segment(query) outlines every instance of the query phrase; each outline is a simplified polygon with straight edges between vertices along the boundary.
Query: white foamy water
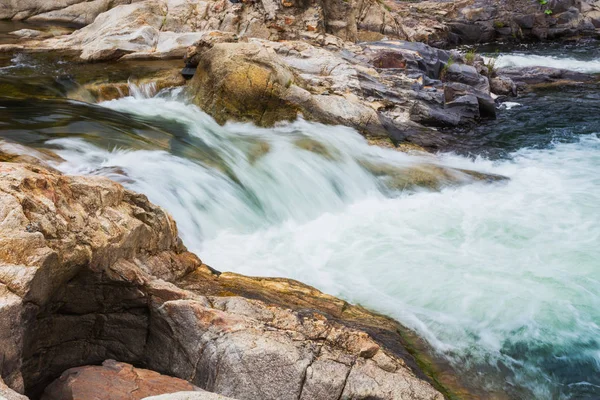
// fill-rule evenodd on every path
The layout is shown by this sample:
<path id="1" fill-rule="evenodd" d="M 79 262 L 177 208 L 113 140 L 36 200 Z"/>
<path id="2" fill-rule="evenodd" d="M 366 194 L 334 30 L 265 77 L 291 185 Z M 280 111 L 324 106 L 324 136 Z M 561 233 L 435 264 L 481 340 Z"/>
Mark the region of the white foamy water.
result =
<path id="1" fill-rule="evenodd" d="M 511 67 L 525 67 L 536 66 L 557 68 L 586 73 L 600 73 L 600 59 L 588 60 L 580 60 L 573 58 L 567 57 L 547 56 L 527 54 L 518 54 L 502 54 L 497 57 L 495 66 L 496 68 Z"/>
<path id="2" fill-rule="evenodd" d="M 502 103 L 497 107 L 503 109 L 510 110 L 515 107 L 521 106 L 523 104 L 516 102 L 507 101 Z"/>
<path id="3" fill-rule="evenodd" d="M 488 369 L 480 378 L 527 387 L 537 399 L 567 398 L 582 385 L 593 391 L 598 385 L 600 351 L 600 139 L 588 135 L 576 144 L 559 144 L 547 150 L 520 150 L 509 160 L 495 162 L 443 155 L 441 164 L 505 175 L 512 179 L 506 184 L 476 184 L 447 188 L 439 192 L 420 191 L 390 196 L 382 191 L 380 181 L 361 167 L 358 160 L 379 161 L 398 166 L 415 165 L 429 160 L 367 145 L 360 135 L 350 129 L 300 122 L 269 130 L 235 123 L 222 128 L 198 109 L 169 99 L 138 99 L 128 98 L 103 104 L 110 108 L 146 116 L 159 116 L 180 122 L 209 148 L 219 153 L 226 168 L 216 168 L 204 159 L 184 159 L 165 152 L 100 149 L 79 139 L 54 140 L 66 162 L 58 167 L 66 172 L 105 174 L 146 195 L 174 215 L 186 245 L 214 268 L 252 275 L 293 277 L 334 295 L 390 315 L 418 332 L 440 353 L 464 371 Z M 299 138 L 311 138 L 328 150 L 323 154 L 302 150 L 293 144 Z M 112 172 L 116 167 L 127 175 Z"/>

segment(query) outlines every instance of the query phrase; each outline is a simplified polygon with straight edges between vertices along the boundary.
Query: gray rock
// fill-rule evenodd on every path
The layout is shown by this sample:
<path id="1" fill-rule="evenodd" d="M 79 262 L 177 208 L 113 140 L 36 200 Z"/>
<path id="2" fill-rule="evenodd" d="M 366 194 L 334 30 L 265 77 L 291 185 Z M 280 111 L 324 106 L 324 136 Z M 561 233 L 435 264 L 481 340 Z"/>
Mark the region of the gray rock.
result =
<path id="1" fill-rule="evenodd" d="M 198 105 L 222 122 L 232 119 L 252 121 L 259 124 L 270 125 L 280 120 L 294 119 L 298 113 L 309 119 L 331 124 L 341 124 L 351 126 L 369 136 L 388 136 L 397 139 L 401 137 L 415 139 L 413 133 L 426 130 L 425 126 L 418 129 L 410 123 L 434 127 L 443 126 L 456 126 L 473 123 L 475 119 L 466 119 L 467 110 L 456 112 L 457 104 L 447 108 L 443 84 L 439 79 L 442 68 L 449 60 L 451 53 L 422 44 L 399 41 L 382 41 L 355 46 L 342 42 L 331 40 L 326 48 L 295 41 L 276 43 L 252 38 L 246 42 L 232 43 L 226 37 L 222 43 L 204 42 L 198 44 L 196 50 L 190 52 L 190 60 L 198 60 L 198 71 L 189 88 Z M 488 80 L 473 67 L 456 63 L 447 70 L 447 79 L 462 81 L 481 101 L 483 111 L 477 117 L 494 117 L 493 113 L 486 109 L 486 101 L 490 100 Z"/>
<path id="2" fill-rule="evenodd" d="M 487 77 L 480 75 L 474 66 L 464 64 L 454 63 L 447 68 L 446 75 L 446 80 L 450 82 L 456 82 L 463 83 L 485 93 L 489 93 L 490 89 L 489 82 Z"/>
<path id="3" fill-rule="evenodd" d="M 593 74 L 589 74 L 549 67 L 537 67 L 512 67 L 502 68 L 497 71 L 498 76 L 509 78 L 514 82 L 522 89 L 532 85 L 561 83 L 564 84 L 574 84 L 584 82 L 589 82 L 598 81 L 599 77 Z"/>
<path id="4" fill-rule="evenodd" d="M 479 106 L 479 113 L 481 118 L 496 118 L 496 105 L 489 93 L 485 93 L 465 84 L 457 82 L 447 82 L 444 87 L 444 92 L 446 103 L 449 103 L 454 101 L 460 97 L 467 95 L 472 95 L 477 98 Z"/>
<path id="5" fill-rule="evenodd" d="M 514 81 L 510 77 L 506 76 L 498 76 L 490 79 L 491 92 L 497 95 L 512 96 L 517 96 L 517 87 Z"/>

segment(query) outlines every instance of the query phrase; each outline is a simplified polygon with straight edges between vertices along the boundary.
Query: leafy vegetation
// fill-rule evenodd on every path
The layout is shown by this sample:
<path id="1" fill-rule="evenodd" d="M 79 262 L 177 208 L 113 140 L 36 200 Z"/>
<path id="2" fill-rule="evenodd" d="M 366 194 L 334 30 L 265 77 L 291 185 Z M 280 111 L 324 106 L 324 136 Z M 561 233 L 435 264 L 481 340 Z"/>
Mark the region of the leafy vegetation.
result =
<path id="1" fill-rule="evenodd" d="M 547 6 L 548 4 L 548 0 L 538 0 L 539 4 L 545 7 L 544 13 L 547 15 L 550 15 L 554 12 Z"/>
<path id="2" fill-rule="evenodd" d="M 476 56 L 476 52 L 475 49 L 470 49 L 465 55 L 465 63 L 468 65 L 473 65 Z"/>
<path id="3" fill-rule="evenodd" d="M 486 67 L 488 71 L 488 75 L 487 73 L 488 78 L 493 78 L 496 73 L 496 57 L 490 57 L 485 64 Z"/>
<path id="4" fill-rule="evenodd" d="M 441 70 L 440 73 L 440 80 L 445 80 L 446 75 L 449 68 L 449 67 L 455 63 L 454 57 L 451 54 L 448 60 Z"/>

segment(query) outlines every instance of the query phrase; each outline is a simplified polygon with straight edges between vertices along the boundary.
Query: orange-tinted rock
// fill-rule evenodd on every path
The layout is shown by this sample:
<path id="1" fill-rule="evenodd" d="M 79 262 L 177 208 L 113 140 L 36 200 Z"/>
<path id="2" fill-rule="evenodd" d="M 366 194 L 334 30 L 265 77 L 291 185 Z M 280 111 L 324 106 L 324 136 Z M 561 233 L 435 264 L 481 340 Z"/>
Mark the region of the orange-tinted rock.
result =
<path id="1" fill-rule="evenodd" d="M 90 400 L 94 399 L 111 400 L 138 400 L 150 396 L 186 391 L 192 391 L 196 389 L 194 385 L 184 380 L 160 374 L 151 370 L 135 368 L 129 364 L 107 359 L 101 366 L 86 366 L 72 368 L 66 371 L 45 390 L 42 400 Z"/>

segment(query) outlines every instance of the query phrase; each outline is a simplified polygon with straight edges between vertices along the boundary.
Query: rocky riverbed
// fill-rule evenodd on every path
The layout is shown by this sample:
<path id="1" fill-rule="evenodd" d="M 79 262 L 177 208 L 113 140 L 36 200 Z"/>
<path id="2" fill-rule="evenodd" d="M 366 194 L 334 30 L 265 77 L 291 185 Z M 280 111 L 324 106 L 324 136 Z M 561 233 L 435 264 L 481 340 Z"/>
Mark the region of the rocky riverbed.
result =
<path id="1" fill-rule="evenodd" d="M 3 31 L 0 35 L 0 124 L 0 396 L 12 399 L 164 398 L 209 399 L 345 399 L 542 398 L 537 388 L 523 383 L 503 358 L 488 381 L 469 368 L 461 369 L 430 335 L 421 339 L 423 321 L 406 327 L 394 320 L 291 279 L 251 277 L 217 270 L 200 260 L 199 240 L 220 241 L 211 217 L 201 222 L 195 207 L 220 217 L 221 228 L 236 234 L 290 221 L 302 224 L 315 219 L 314 209 L 332 213 L 366 197 L 397 199 L 407 194 L 441 192 L 467 185 L 495 187 L 510 186 L 511 171 L 446 160 L 429 152 L 451 149 L 467 153 L 480 145 L 474 134 L 507 121 L 497 114 L 517 97 L 555 88 L 568 91 L 598 86 L 598 70 L 576 71 L 556 65 L 510 66 L 457 46 L 501 40 L 509 42 L 552 39 L 582 42 L 600 37 L 600 1 L 553 0 L 544 5 L 530 0 L 492 2 L 481 0 L 407 2 L 363 0 L 289 1 L 109 0 L 8 1 L 0 5 Z M 173 173 L 175 195 L 154 192 L 134 168 L 106 161 L 110 156 L 90 144 L 143 153 L 166 168 L 154 181 L 161 191 L 165 174 Z M 126 99 L 159 95 L 140 111 Z M 180 73 L 183 65 L 196 71 L 188 82 Z M 196 174 L 184 182 L 174 172 Z M 306 182 L 319 194 L 303 194 Z M 153 203 L 180 205 L 166 210 Z M 183 240 L 170 212 L 185 232 Z M 147 174 L 155 173 L 143 157 Z"/>

